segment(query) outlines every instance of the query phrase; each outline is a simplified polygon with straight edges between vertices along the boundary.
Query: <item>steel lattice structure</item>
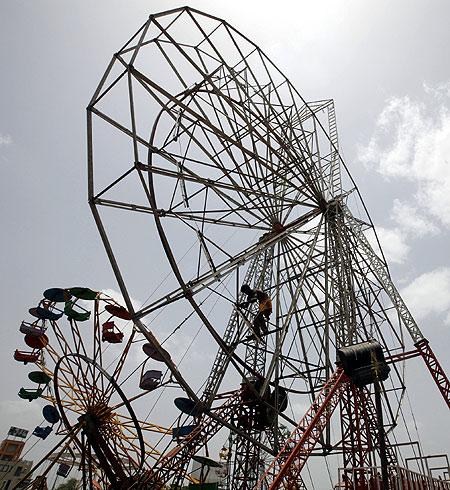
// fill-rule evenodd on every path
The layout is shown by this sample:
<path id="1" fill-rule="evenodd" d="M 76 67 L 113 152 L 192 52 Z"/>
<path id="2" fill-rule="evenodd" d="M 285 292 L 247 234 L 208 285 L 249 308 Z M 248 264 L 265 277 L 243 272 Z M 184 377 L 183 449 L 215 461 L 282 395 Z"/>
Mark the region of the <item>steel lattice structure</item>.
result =
<path id="1" fill-rule="evenodd" d="M 373 250 L 367 237 L 374 230 L 368 215 L 355 219 L 348 205 L 357 191 L 339 156 L 335 111 L 332 101 L 306 102 L 257 46 L 221 19 L 187 8 L 152 16 L 130 42 L 116 54 L 88 109 L 89 118 L 101 118 L 133 140 L 134 165 L 104 190 L 94 191 L 94 155 L 90 145 L 90 202 L 99 227 L 104 230 L 99 211 L 101 205 L 152 214 L 160 237 L 179 286 L 134 314 L 139 319 L 186 297 L 220 348 L 200 400 L 209 407 L 222 382 L 227 368 L 233 367 L 245 381 L 255 376 L 265 380 L 260 393 L 290 379 L 291 389 L 302 378 L 304 391 L 312 398 L 332 372 L 332 349 L 376 337 L 389 353 L 396 354 L 405 350 L 400 331 L 405 326 L 416 344 L 423 337 L 391 281 L 383 256 Z M 259 342 L 246 342 L 242 332 L 248 319 L 236 308 L 222 334 L 201 307 L 205 294 L 226 278 L 237 278 L 245 263 L 250 263 L 244 282 L 263 285 L 277 303 L 272 335 Z M 358 465 L 371 457 L 374 409 L 368 393 L 356 396 L 355 390 L 346 390 L 341 405 L 344 464 Z M 270 454 L 276 453 L 277 428 L 262 438 L 263 431 L 250 428 L 235 437 L 231 488 L 251 488 L 257 480 L 263 443 Z M 98 107 L 102 98 L 110 96 L 121 78 L 127 80 L 131 121 L 125 126 Z M 147 204 L 118 200 L 112 192 L 119 182 L 134 173 L 138 175 Z M 188 271 L 173 245 L 178 234 L 191 235 L 196 243 L 197 266 L 195 272 Z M 147 140 L 137 109 L 146 97 L 159 105 Z M 126 299 L 127 290 L 105 232 L 101 233 Z M 320 439 L 325 452 L 333 450 L 329 430 Z M 360 415 L 345 417 L 349 406 L 355 407 L 360 404 Z M 392 387 L 401 390 L 402 376 L 398 370 Z M 239 243 L 231 238 L 227 228 L 239 230 Z M 124 71 L 114 78 L 110 72 L 116 64 Z M 361 433 L 358 445 L 345 435 Z M 401 322 L 389 315 L 390 308 L 399 311 Z M 185 380 L 177 370 L 172 371 L 183 387 Z M 388 330 L 394 335 L 393 345 L 385 341 Z M 249 231 L 259 231 L 256 241 Z M 294 345 L 299 355 L 291 355 Z"/>
<path id="2" fill-rule="evenodd" d="M 366 467 L 396 467 L 398 462 L 387 435 L 399 422 L 398 417 L 405 388 L 402 362 L 413 355 L 422 355 L 448 405 L 450 388 L 446 375 L 393 284 L 372 223 L 357 188 L 339 154 L 338 134 L 333 100 L 307 102 L 260 48 L 222 19 L 185 7 L 151 15 L 134 36 L 114 55 L 87 108 L 89 203 L 133 325 L 133 338 L 114 373 L 100 372 L 114 383 L 129 354 L 141 340 L 152 347 L 152 358 L 163 363 L 170 388 L 182 389 L 192 407 L 181 415 L 158 397 L 142 425 L 146 427 L 177 427 L 191 431 L 171 438 L 168 430 L 160 429 L 160 437 L 143 441 L 157 457 L 149 458 L 148 449 L 135 475 L 121 484 L 128 488 L 161 488 L 199 481 L 191 472 L 192 458 L 209 455 L 211 448 L 224 438 L 222 430 L 230 431 L 226 487 L 234 490 L 266 487 L 307 488 L 301 473 L 310 455 L 339 455 L 357 485 L 367 484 Z M 386 385 L 358 387 L 334 365 L 336 349 L 374 339 L 381 345 L 392 369 Z M 193 324 L 200 325 L 202 352 L 218 351 L 214 358 L 202 362 L 203 371 L 194 375 L 182 365 L 195 335 L 183 356 L 169 349 L 184 344 Z M 258 307 L 243 307 L 242 283 L 268 293 L 273 305 L 265 336 L 256 335 L 253 322 Z M 146 284 L 158 289 L 139 307 L 132 298 Z M 160 285 L 153 276 L 153 256 L 164 273 Z M 106 473 L 104 479 L 114 486 L 121 476 Z M 410 334 L 415 351 L 407 351 L 404 333 Z M 123 395 L 133 406 L 142 397 Z M 96 441 L 87 445 L 96 453 Z M 310 407 L 305 414 L 295 407 Z M 287 392 L 287 404 L 279 396 Z M 380 411 L 385 418 L 380 430 Z"/>

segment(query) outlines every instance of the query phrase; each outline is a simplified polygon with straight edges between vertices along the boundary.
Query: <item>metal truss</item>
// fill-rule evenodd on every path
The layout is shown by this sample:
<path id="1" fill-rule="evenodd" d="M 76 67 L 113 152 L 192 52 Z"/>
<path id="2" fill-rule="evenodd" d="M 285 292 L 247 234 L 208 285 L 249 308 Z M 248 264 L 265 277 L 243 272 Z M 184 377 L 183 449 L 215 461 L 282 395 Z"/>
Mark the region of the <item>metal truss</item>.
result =
<path id="1" fill-rule="evenodd" d="M 252 443 L 250 438 L 243 438 L 238 435 L 233 438 L 233 443 L 230 448 L 234 457 L 233 461 L 231 482 L 230 489 L 237 490 L 252 489 L 258 480 L 261 471 L 264 467 L 264 463 L 265 459 L 259 446 Z M 271 292 L 273 283 L 273 248 L 268 248 L 257 263 L 255 274 L 253 281 L 253 287 L 259 289 Z M 266 367 L 266 339 L 264 335 L 261 340 L 252 339 L 248 344 L 245 351 L 246 364 L 252 366 L 259 379 L 264 379 Z M 265 430 L 249 428 L 246 430 L 253 440 L 263 441 L 265 436 Z M 251 419 L 256 417 L 255 408 L 245 407 L 242 406 L 238 417 L 246 416 Z M 269 431 L 274 430 L 270 427 Z"/>
<path id="2" fill-rule="evenodd" d="M 423 339 L 418 342 L 415 345 L 418 350 L 421 354 L 427 366 L 443 397 L 446 402 L 448 407 L 450 408 L 450 382 L 446 374 L 441 365 L 437 359 L 429 344 L 428 340 Z"/>
<path id="3" fill-rule="evenodd" d="M 303 487 L 299 473 L 314 445 L 320 444 L 325 455 L 339 443 L 331 439 L 330 416 L 340 399 L 342 440 L 345 465 L 371 465 L 380 440 L 374 442 L 375 420 L 371 396 L 344 383 L 331 384 L 334 348 L 373 338 L 379 341 L 393 363 L 392 391 L 404 389 L 403 373 L 394 365 L 405 349 L 399 323 L 406 327 L 448 403 L 450 387 L 446 376 L 390 278 L 385 261 L 376 254 L 365 234 L 374 228 L 365 210 L 357 219 L 348 206 L 349 196 L 366 209 L 340 155 L 335 109 L 333 100 L 305 101 L 291 83 L 255 44 L 222 19 L 185 6 L 150 16 L 141 28 L 113 57 L 88 106 L 88 151 L 89 203 L 124 300 L 133 319 L 136 335 L 153 345 L 170 372 L 170 379 L 205 410 L 195 433 L 179 442 L 161 442 L 157 448 L 161 455 L 153 469 L 152 481 L 182 485 L 192 458 L 225 426 L 233 432 L 230 489 L 252 488 L 267 468 L 267 459 L 276 454 L 280 444 L 280 424 L 296 428 L 298 422 L 276 408 L 273 427 L 262 430 L 244 429 L 234 422 L 239 413 L 249 409 L 236 402 L 213 408 L 228 381 L 248 383 L 254 377 L 264 380 L 259 396 L 281 385 L 288 391 L 290 403 L 318 400 L 327 407 L 319 413 L 317 403 L 306 414 L 309 436 L 298 430 L 270 469 L 283 472 L 276 482 L 290 478 Z M 218 349 L 201 388 L 191 386 L 189 377 L 170 356 L 153 330 L 154 319 L 184 309 L 198 321 Z M 135 309 L 131 300 L 135 277 L 123 278 L 128 266 L 115 241 L 118 216 L 129 220 L 133 244 L 147 244 L 149 224 L 160 243 L 173 279 L 145 304 Z M 253 316 L 235 307 L 243 299 L 238 287 L 244 282 L 269 292 L 274 306 L 268 334 L 258 344 L 248 338 Z M 114 144 L 113 154 L 95 143 L 98 139 Z M 172 341 L 187 331 L 183 322 L 174 329 Z M 394 410 L 390 410 L 387 424 L 395 426 Z M 387 404 L 402 403 L 386 395 Z"/>
<path id="4" fill-rule="evenodd" d="M 450 407 L 450 382 L 446 374 L 421 331 L 392 281 L 386 263 L 380 259 L 373 249 L 364 232 L 363 224 L 357 221 L 345 205 L 343 211 L 346 219 L 346 223 L 351 230 L 355 239 L 355 244 L 365 256 L 373 272 L 376 276 L 395 307 L 396 311 L 410 335 L 416 348 L 419 350 L 433 378 L 447 405 Z"/>
<path id="5" fill-rule="evenodd" d="M 293 488 L 299 480 L 301 471 L 330 419 L 349 381 L 342 369 L 338 368 L 332 375 L 285 444 L 257 484 L 256 488 L 261 488 L 266 482 L 270 489 L 275 489 L 283 485 L 289 488 Z"/>

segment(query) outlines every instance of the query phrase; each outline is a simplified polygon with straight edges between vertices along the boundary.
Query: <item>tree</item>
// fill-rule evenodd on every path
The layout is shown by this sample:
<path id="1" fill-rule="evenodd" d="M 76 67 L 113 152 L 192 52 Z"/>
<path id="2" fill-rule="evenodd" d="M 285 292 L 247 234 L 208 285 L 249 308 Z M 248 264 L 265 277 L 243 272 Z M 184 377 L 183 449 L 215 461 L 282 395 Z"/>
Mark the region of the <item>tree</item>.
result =
<path id="1" fill-rule="evenodd" d="M 77 490 L 79 481 L 78 480 L 74 478 L 70 478 L 67 482 L 63 483 L 56 488 L 56 490 Z"/>

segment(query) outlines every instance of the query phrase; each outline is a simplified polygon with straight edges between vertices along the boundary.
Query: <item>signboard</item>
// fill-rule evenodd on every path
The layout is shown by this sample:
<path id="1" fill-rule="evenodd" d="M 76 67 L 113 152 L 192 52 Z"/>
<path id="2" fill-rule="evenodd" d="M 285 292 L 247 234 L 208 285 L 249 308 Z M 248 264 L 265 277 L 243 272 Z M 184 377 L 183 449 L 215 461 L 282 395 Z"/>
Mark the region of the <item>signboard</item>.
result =
<path id="1" fill-rule="evenodd" d="M 202 481 L 201 485 L 192 485 L 194 486 L 189 485 L 189 489 L 198 488 L 203 488 L 206 490 L 214 490 L 218 488 L 218 484 L 223 476 L 223 464 L 215 461 L 210 461 L 215 464 L 214 466 L 206 464 L 193 460 L 192 465 L 192 469 L 191 476 L 197 480 Z M 210 458 L 204 458 L 205 460 Z"/>
<path id="2" fill-rule="evenodd" d="M 22 438 L 26 438 L 28 434 L 29 431 L 28 430 L 12 426 L 9 430 L 8 432 L 8 436 L 9 435 Z"/>

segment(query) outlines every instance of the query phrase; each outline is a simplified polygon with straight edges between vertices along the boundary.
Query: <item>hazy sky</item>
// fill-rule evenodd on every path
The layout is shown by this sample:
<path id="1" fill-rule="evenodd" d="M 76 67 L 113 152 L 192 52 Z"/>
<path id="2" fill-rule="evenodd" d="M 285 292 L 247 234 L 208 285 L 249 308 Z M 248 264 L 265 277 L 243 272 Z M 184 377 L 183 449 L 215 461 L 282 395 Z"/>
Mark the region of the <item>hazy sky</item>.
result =
<path id="1" fill-rule="evenodd" d="M 222 17 L 258 44 L 287 75 L 306 100 L 335 99 L 342 155 L 356 180 L 378 230 L 395 281 L 444 367 L 449 371 L 450 283 L 449 233 L 450 227 L 450 69 L 448 50 L 450 45 L 450 4 L 447 0 L 285 1 L 192 1 L 189 5 Z M 0 115 L 1 211 L 1 297 L 3 324 L 0 349 L 3 375 L 0 396 L 0 437 L 11 424 L 31 428 L 41 419 L 35 408 L 16 396 L 24 378 L 20 365 L 11 360 L 14 349 L 20 345 L 19 323 L 48 286 L 82 284 L 101 289 L 118 289 L 87 204 L 85 108 L 113 53 L 132 35 L 151 13 L 181 5 L 173 1 L 2 0 L 0 7 L 1 99 Z M 410 361 L 407 378 L 410 399 L 426 453 L 443 453 L 448 449 L 448 412 L 424 365 L 417 359 Z"/>

